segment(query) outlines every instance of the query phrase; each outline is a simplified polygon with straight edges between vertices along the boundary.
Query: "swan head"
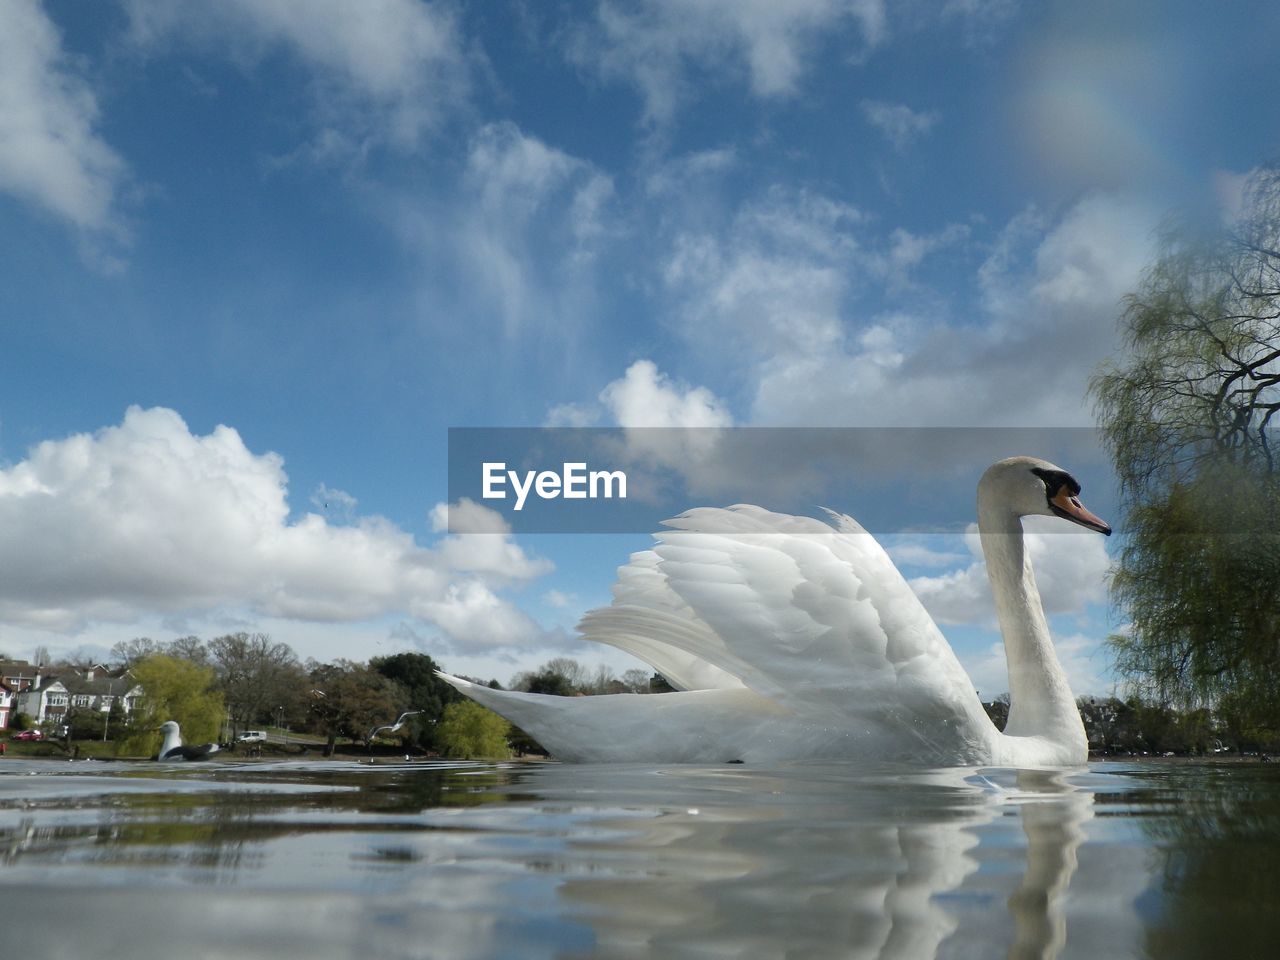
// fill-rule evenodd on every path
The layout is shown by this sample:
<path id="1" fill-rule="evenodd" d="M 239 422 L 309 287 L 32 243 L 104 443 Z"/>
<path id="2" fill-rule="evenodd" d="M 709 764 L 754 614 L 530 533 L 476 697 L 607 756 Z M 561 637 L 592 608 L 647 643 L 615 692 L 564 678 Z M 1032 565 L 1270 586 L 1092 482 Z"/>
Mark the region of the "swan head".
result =
<path id="1" fill-rule="evenodd" d="M 1016 516 L 1042 515 L 1055 516 L 1109 536 L 1112 531 L 1111 526 L 1084 507 L 1080 499 L 1081 485 L 1070 473 L 1043 459 L 1021 456 L 998 461 L 985 472 L 979 484 L 979 500 L 994 504 Z"/>

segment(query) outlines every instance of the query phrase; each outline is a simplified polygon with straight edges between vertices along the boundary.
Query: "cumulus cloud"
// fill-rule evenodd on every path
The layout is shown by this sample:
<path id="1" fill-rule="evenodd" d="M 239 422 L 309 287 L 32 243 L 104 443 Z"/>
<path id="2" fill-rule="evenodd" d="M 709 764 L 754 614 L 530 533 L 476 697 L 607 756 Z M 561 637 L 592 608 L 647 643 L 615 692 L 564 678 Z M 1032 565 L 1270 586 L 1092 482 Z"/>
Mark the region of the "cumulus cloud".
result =
<path id="1" fill-rule="evenodd" d="M 1084 613 L 1088 605 L 1104 602 L 1106 577 L 1110 563 L 1103 538 L 1076 532 L 1056 517 L 1024 517 L 1027 547 L 1046 614 Z M 965 543 L 973 560 L 968 566 L 937 576 L 912 578 L 909 584 L 938 623 L 960 624 L 986 624 L 994 621 L 995 612 L 976 524 L 970 524 L 965 535 Z"/>
<path id="2" fill-rule="evenodd" d="M 312 494 L 310 500 L 311 504 L 325 516 L 337 519 L 347 520 L 352 518 L 358 505 L 358 501 L 355 497 L 343 490 L 329 487 L 321 482 Z"/>
<path id="3" fill-rule="evenodd" d="M 17 0 L 0 4 L 0 189 L 37 205 L 83 231 L 120 233 L 116 199 L 126 164 L 98 133 L 99 107 L 89 83 L 63 48 L 61 36 L 36 0 Z"/>
<path id="4" fill-rule="evenodd" d="M 621 440 L 601 440 L 612 462 L 628 466 L 629 495 L 641 499 L 664 486 L 662 479 L 669 470 L 681 475 L 686 483 L 703 486 L 708 475 L 717 478 L 723 471 L 715 456 L 721 428 L 733 426 L 733 419 L 726 404 L 706 387 L 688 385 L 663 373 L 652 360 L 644 359 L 633 362 L 622 375 L 601 389 L 596 401 L 557 405 L 548 412 L 546 427 L 587 427 L 605 424 L 624 428 Z"/>
<path id="5" fill-rule="evenodd" d="M 1096 696 L 1109 695 L 1115 686 L 1115 678 L 1110 674 L 1100 643 L 1101 637 L 1078 633 L 1073 633 L 1054 637 L 1055 651 L 1067 677 L 1070 688 L 1077 696 L 1091 695 Z M 961 655 L 960 659 L 974 686 L 986 701 L 1009 691 L 1006 653 L 1002 643 L 996 641 L 978 655 Z"/>
<path id="6" fill-rule="evenodd" d="M 795 95 L 807 65 L 823 41 L 855 32 L 865 50 L 877 46 L 885 38 L 886 18 L 882 0 L 792 0 L 786 4 L 768 0 L 649 0 L 634 6 L 605 1 L 598 5 L 595 24 L 574 34 L 568 50 L 572 60 L 608 79 L 621 80 L 637 88 L 644 102 L 644 122 L 657 125 L 669 121 L 692 86 L 685 77 L 691 72 L 745 78 L 754 96 L 773 98 Z"/>
<path id="7" fill-rule="evenodd" d="M 862 113 L 869 123 L 880 131 L 898 151 L 903 151 L 929 132 L 939 119 L 938 114 L 913 110 L 904 104 L 867 99 L 860 102 Z"/>
<path id="8" fill-rule="evenodd" d="M 214 4 L 131 0 L 127 5 L 132 40 L 142 49 L 156 51 L 178 37 L 230 55 L 245 66 L 253 66 L 269 54 L 282 49 L 310 70 L 316 86 L 316 118 L 320 128 L 313 145 L 315 154 L 345 154 L 361 148 L 361 141 L 373 137 L 407 148 L 468 100 L 471 68 L 452 6 L 415 0 L 363 0 L 357 5 L 338 0 L 228 0 Z"/>
<path id="9" fill-rule="evenodd" d="M 587 427 L 600 425 L 602 421 L 625 428 L 698 428 L 711 429 L 732 426 L 733 420 L 726 404 L 706 387 L 692 386 L 674 379 L 662 372 L 652 360 L 642 359 L 631 363 L 622 376 L 607 384 L 599 393 L 595 402 L 580 402 L 556 405 L 548 411 L 545 427 Z"/>
<path id="10" fill-rule="evenodd" d="M 549 571 L 550 564 L 527 555 L 507 536 L 464 534 L 442 537 L 432 548 L 419 547 L 412 535 L 379 516 L 336 527 L 314 512 L 291 520 L 283 461 L 274 453 L 251 453 L 235 430 L 221 425 L 205 436 L 194 435 L 174 410 L 131 407 L 120 425 L 37 445 L 24 460 L 0 472 L 0 622 L 70 632 L 96 621 L 129 622 L 143 617 L 241 609 L 258 616 L 322 622 L 352 622 L 398 613 L 416 617 L 444 632 L 458 650 L 501 646 L 540 636 L 541 629 L 496 592 L 506 585 L 527 581 Z M 474 503 L 458 505 L 477 527 L 500 524 Z"/>
<path id="11" fill-rule="evenodd" d="M 660 371 L 652 361 L 640 360 L 633 363 L 621 378 L 610 383 L 600 394 L 600 399 L 620 427 L 711 428 L 730 426 L 732 421 L 722 402 L 704 387 L 692 387 L 674 382 Z"/>
<path id="12" fill-rule="evenodd" d="M 955 538 L 951 536 L 937 535 L 924 537 L 908 535 L 887 535 L 879 538 L 882 545 L 897 565 L 934 568 L 939 567 L 952 567 L 965 561 L 969 555 L 967 551 L 962 552 L 956 548 Z"/>

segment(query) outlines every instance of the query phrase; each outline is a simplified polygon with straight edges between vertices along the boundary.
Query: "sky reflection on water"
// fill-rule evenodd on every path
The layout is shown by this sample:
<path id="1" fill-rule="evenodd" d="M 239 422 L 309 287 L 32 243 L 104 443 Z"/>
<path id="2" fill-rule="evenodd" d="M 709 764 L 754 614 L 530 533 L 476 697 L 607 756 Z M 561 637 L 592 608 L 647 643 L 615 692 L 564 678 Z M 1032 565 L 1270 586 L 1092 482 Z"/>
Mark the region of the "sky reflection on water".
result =
<path id="1" fill-rule="evenodd" d="M 770 767 L 500 765 L 214 764 L 196 767 L 7 760 L 0 764 L 0 849 L 6 932 L 40 956 L 243 957 L 1013 957 L 1268 956 L 1280 927 L 1269 915 L 1280 891 L 1272 866 L 1280 852 L 1280 770 L 1260 765 L 1106 765 L 1070 772 L 993 769 L 913 770 L 816 763 Z"/>

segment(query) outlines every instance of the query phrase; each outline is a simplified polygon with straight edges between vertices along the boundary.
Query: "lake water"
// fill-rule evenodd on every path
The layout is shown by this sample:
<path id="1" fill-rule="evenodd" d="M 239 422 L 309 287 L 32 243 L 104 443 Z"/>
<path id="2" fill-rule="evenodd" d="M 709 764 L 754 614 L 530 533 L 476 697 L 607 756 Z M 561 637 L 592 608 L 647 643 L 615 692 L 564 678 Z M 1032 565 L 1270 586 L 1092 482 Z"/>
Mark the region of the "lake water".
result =
<path id="1" fill-rule="evenodd" d="M 1273 957 L 1280 945 L 1280 764 L 1099 764 L 1073 771 L 869 768 L 847 764 L 748 766 L 578 766 L 555 764 L 224 763 L 187 765 L 0 760 L 0 924 L 7 944 L 26 958 L 115 958 L 569 958 L 1124 957 Z"/>

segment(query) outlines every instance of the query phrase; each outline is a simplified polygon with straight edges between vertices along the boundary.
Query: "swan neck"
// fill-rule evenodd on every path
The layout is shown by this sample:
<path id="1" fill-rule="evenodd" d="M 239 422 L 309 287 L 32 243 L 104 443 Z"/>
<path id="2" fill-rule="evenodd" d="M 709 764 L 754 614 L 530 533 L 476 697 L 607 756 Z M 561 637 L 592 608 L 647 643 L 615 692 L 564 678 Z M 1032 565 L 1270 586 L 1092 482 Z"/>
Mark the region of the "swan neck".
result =
<path id="1" fill-rule="evenodd" d="M 979 499 L 979 532 L 1007 658 L 1009 681 L 1010 709 L 1005 731 L 1008 736 L 1037 736 L 1071 744 L 1084 752 L 1088 746 L 1079 712 L 1053 645 L 1034 576 L 1020 518 L 983 502 Z"/>

